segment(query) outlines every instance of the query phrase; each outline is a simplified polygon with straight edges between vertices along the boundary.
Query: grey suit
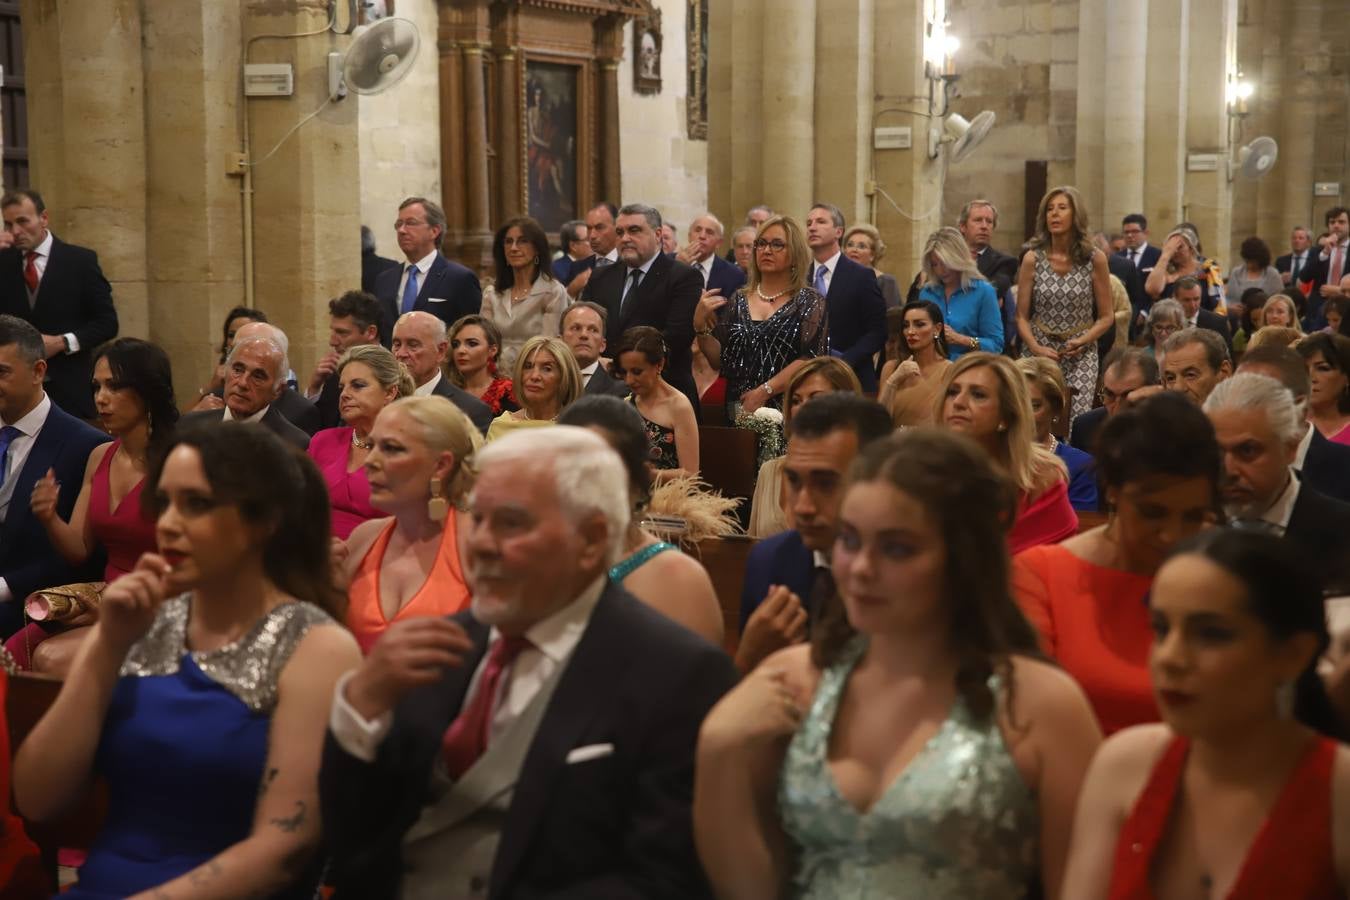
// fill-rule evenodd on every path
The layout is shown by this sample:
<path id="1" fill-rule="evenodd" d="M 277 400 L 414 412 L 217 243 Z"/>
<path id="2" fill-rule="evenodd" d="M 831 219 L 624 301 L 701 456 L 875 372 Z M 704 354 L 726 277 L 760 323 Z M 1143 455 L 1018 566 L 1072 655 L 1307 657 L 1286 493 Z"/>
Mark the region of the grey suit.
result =
<path id="1" fill-rule="evenodd" d="M 279 410 L 276 404 L 271 404 L 261 419 L 260 424 L 272 431 L 288 443 L 303 451 L 307 449 L 311 437 L 287 419 Z M 180 426 L 195 423 L 224 423 L 224 410 L 205 410 L 185 414 L 180 420 Z"/>
<path id="2" fill-rule="evenodd" d="M 600 364 L 587 381 L 583 390 L 583 395 L 610 395 L 622 398 L 626 397 L 630 392 L 626 384 L 615 379 Z"/>

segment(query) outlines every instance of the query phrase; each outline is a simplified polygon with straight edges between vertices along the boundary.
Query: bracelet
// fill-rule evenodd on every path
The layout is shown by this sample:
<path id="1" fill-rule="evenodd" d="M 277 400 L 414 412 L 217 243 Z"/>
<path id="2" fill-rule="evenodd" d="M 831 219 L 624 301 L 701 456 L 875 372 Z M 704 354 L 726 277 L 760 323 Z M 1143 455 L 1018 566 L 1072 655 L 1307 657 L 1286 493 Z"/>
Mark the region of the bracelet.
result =
<path id="1" fill-rule="evenodd" d="M 705 330 L 695 330 L 695 336 L 706 336 L 711 337 L 714 333 L 714 329 L 711 327 Z"/>
<path id="2" fill-rule="evenodd" d="M 980 347 L 980 342 L 978 337 L 972 337 L 971 340 L 970 351 L 973 352 L 979 351 Z"/>
<path id="3" fill-rule="evenodd" d="M 775 392 L 769 382 L 766 382 L 760 387 L 765 391 L 769 398 L 773 397 Z"/>

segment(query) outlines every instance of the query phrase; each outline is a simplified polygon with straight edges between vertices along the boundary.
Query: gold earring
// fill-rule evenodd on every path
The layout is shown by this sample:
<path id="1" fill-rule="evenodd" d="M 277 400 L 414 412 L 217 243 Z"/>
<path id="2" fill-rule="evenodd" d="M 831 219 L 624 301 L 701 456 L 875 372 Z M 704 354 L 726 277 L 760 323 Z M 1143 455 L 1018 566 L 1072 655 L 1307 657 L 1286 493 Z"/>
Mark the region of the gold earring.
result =
<path id="1" fill-rule="evenodd" d="M 441 496 L 441 485 L 438 479 L 433 478 L 430 482 L 430 498 L 427 505 L 429 518 L 437 522 L 442 522 L 447 518 L 449 505 L 446 499 Z"/>

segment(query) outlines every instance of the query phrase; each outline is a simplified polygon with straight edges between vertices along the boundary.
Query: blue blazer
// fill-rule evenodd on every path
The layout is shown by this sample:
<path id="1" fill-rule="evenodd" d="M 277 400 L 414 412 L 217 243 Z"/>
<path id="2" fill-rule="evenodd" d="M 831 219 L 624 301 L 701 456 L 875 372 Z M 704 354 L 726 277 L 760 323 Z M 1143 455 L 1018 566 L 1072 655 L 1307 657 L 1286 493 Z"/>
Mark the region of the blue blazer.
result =
<path id="1" fill-rule="evenodd" d="M 69 520 L 81 487 L 90 451 L 112 438 L 62 411 L 54 402 L 45 423 L 39 432 L 21 470 L 9 476 L 17 479 L 4 522 L 0 524 L 0 576 L 6 580 L 15 602 L 0 604 L 0 634 L 7 637 L 23 625 L 22 601 L 35 590 L 85 580 L 98 580 L 103 562 L 95 554 L 80 567 L 70 567 L 50 544 L 43 526 L 32 514 L 29 501 L 35 483 L 52 469 L 59 485 L 57 513 L 62 519 Z"/>
<path id="2" fill-rule="evenodd" d="M 782 585 L 798 595 L 805 604 L 811 588 L 815 569 L 813 552 L 804 545 L 798 532 L 790 530 L 759 541 L 751 551 L 747 560 L 741 602 L 740 627 L 743 631 L 750 616 L 765 598 L 772 585 Z"/>
<path id="3" fill-rule="evenodd" d="M 462 265 L 452 262 L 438 252 L 421 285 L 413 309 L 433 314 L 449 325 L 464 315 L 480 313 L 481 308 L 481 285 L 474 273 Z M 386 348 L 390 347 L 393 326 L 401 313 L 401 298 L 398 291 L 405 263 L 385 270 L 376 277 L 376 295 L 381 307 L 380 340 Z"/>
<path id="4" fill-rule="evenodd" d="M 877 392 L 878 383 L 872 356 L 884 348 L 886 338 L 885 303 L 876 275 L 870 270 L 841 255 L 836 265 L 826 297 L 829 341 L 832 354 L 840 357 L 853 367 L 865 392 Z M 815 280 L 808 277 L 808 284 Z"/>
<path id="5" fill-rule="evenodd" d="M 1092 456 L 1063 442 L 1056 444 L 1055 453 L 1067 466 L 1069 478 L 1069 500 L 1075 511 L 1097 512 L 1099 508 L 1098 493 L 1096 481 L 1094 460 Z"/>
<path id="6" fill-rule="evenodd" d="M 709 290 L 717 289 L 721 291 L 721 296 L 729 299 L 741 288 L 746 284 L 747 276 L 738 266 L 714 255 L 710 257 L 711 263 L 711 269 L 706 287 Z"/>

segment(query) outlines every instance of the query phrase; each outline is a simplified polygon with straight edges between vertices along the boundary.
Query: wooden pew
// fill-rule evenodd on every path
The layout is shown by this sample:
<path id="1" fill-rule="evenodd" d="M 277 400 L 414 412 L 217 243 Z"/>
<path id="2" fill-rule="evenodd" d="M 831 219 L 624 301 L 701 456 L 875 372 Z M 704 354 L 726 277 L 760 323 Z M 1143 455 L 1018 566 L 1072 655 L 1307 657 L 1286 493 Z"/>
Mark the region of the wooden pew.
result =
<path id="1" fill-rule="evenodd" d="M 696 543 L 690 552 L 700 560 L 710 575 L 722 610 L 724 625 L 724 643 L 729 653 L 734 655 L 739 634 L 740 601 L 745 575 L 746 561 L 756 541 L 746 536 L 734 536 L 725 538 L 709 539 Z"/>
<path id="2" fill-rule="evenodd" d="M 753 496 L 758 469 L 757 456 L 759 439 L 755 433 L 746 429 L 731 427 L 699 426 L 700 452 L 700 476 L 712 487 L 727 497 L 740 499 L 741 503 L 738 511 L 742 525 L 748 527 L 750 503 Z"/>

